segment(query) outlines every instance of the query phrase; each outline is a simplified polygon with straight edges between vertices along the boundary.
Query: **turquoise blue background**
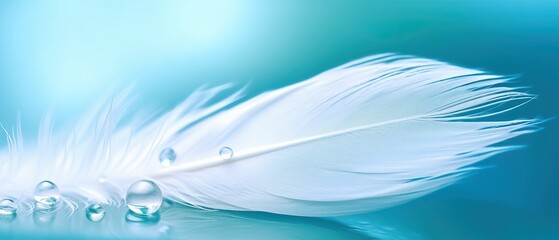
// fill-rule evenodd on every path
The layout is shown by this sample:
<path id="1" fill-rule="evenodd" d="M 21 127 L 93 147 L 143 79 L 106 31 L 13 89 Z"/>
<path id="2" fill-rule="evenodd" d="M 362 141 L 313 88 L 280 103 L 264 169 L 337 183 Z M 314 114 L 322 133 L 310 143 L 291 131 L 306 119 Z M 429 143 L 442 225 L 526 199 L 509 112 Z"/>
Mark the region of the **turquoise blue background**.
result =
<path id="1" fill-rule="evenodd" d="M 25 137 L 33 137 L 41 117 L 48 109 L 53 109 L 59 124 L 78 115 L 82 109 L 109 92 L 133 85 L 139 106 L 172 108 L 198 86 L 234 83 L 239 87 L 248 84 L 248 96 L 294 83 L 351 60 L 372 54 L 392 52 L 437 59 L 462 66 L 486 70 L 494 73 L 519 75 L 518 85 L 531 86 L 530 91 L 540 97 L 507 117 L 556 117 L 559 113 L 559 2 L 530 0 L 410 1 L 277 1 L 15 1 L 5 0 L 0 2 L 0 122 L 8 126 L 14 126 L 19 111 L 23 124 Z M 559 120 L 545 122 L 543 131 L 513 140 L 513 144 L 525 144 L 526 148 L 491 158 L 479 165 L 490 167 L 455 185 L 408 204 L 362 216 L 349 217 L 342 220 L 357 225 L 367 223 L 381 239 L 418 238 L 433 239 L 559 239 Z"/>

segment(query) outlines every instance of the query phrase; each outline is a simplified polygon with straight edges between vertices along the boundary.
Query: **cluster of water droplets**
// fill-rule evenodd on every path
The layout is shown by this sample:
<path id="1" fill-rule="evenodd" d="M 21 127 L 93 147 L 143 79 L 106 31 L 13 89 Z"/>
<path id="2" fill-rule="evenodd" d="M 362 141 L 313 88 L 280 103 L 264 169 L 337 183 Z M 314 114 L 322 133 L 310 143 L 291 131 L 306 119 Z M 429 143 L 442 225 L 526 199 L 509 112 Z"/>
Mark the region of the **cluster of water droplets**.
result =
<path id="1" fill-rule="evenodd" d="M 164 148 L 160 153 L 159 157 L 159 161 L 161 165 L 163 168 L 167 168 L 171 166 L 175 161 L 177 157 L 177 155 L 174 149 L 170 148 Z M 233 150 L 229 147 L 222 147 L 219 151 L 219 155 L 221 159 L 226 160 L 230 160 L 233 156 Z"/>
<path id="2" fill-rule="evenodd" d="M 129 209 L 125 219 L 131 222 L 156 222 L 160 220 L 159 210 L 164 201 L 160 187 L 152 181 L 148 180 L 140 180 L 131 184 L 127 191 L 125 201 Z M 57 205 L 60 200 L 60 191 L 55 183 L 46 180 L 38 183 L 34 190 L 35 208 L 34 217 L 41 218 L 45 216 L 51 216 Z M 18 209 L 18 203 L 12 198 L 0 199 L 0 219 L 6 219 L 11 220 L 15 219 Z M 85 214 L 87 219 L 93 222 L 98 222 L 103 220 L 106 212 L 104 206 L 98 203 L 95 203 L 88 206 L 85 210 Z M 159 162 L 163 168 L 168 168 L 175 162 L 177 155 L 174 149 L 167 148 L 162 150 L 159 156 Z M 230 160 L 233 156 L 233 150 L 228 147 L 224 147 L 219 150 L 219 155 L 222 160 Z M 100 175 L 98 179 L 98 183 L 104 183 L 108 180 L 105 175 Z M 166 232 L 170 229 L 163 229 Z"/>

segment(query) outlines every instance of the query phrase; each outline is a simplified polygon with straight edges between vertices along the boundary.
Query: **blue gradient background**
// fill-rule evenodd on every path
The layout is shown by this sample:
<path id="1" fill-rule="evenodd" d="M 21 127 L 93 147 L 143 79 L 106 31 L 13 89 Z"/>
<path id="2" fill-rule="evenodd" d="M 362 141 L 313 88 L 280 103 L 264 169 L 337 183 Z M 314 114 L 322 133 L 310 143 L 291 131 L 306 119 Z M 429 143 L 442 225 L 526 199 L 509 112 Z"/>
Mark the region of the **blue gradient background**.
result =
<path id="1" fill-rule="evenodd" d="M 171 108 L 197 87 L 232 82 L 239 86 L 248 85 L 249 96 L 304 80 L 320 72 L 354 59 L 372 54 L 393 52 L 437 59 L 462 66 L 486 70 L 494 73 L 520 75 L 519 84 L 533 87 L 529 91 L 541 96 L 509 117 L 556 117 L 559 113 L 559 83 L 557 75 L 559 64 L 559 2 L 526 0 L 404 1 L 196 1 L 15 1 L 0 1 L 0 123 L 13 127 L 20 112 L 26 137 L 33 137 L 41 117 L 49 109 L 54 109 L 56 119 L 62 124 L 101 96 L 133 84 L 138 106 Z M 492 157 L 479 166 L 490 166 L 460 183 L 408 204 L 370 214 L 345 218 L 347 222 L 369 221 L 391 227 L 384 233 L 388 238 L 399 231 L 411 234 L 409 238 L 442 239 L 559 239 L 559 125 L 557 119 L 545 122 L 543 131 L 516 139 L 511 143 L 527 145 L 524 149 Z"/>

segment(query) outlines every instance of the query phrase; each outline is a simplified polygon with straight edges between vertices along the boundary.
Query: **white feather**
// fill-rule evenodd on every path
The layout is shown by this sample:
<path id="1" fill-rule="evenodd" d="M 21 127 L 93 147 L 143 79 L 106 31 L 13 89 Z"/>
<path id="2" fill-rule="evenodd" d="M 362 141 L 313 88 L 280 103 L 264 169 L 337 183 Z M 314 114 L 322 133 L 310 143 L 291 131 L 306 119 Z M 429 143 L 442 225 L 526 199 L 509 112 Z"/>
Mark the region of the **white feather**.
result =
<path id="1" fill-rule="evenodd" d="M 493 155 L 514 148 L 509 146 L 494 146 L 499 142 L 533 131 L 537 120 L 489 120 L 530 100 L 533 96 L 506 86 L 507 78 L 431 60 L 386 54 L 364 58 L 325 72 L 300 83 L 263 94 L 230 108 L 241 96 L 240 91 L 214 104 L 209 104 L 226 86 L 197 91 L 172 111 L 152 120 L 138 119 L 124 122 L 127 106 L 127 94 L 120 95 L 108 103 L 97 105 L 66 133 L 51 135 L 50 119 L 43 122 L 37 145 L 23 147 L 20 131 L 8 137 L 9 147 L 2 157 L 0 191 L 30 205 L 34 186 L 41 180 L 49 179 L 59 186 L 68 205 L 75 210 L 77 202 L 98 202 L 119 206 L 129 184 L 139 179 L 153 179 L 162 189 L 166 198 L 182 203 L 208 208 L 248 211 L 259 211 L 302 216 L 329 216 L 359 213 L 396 205 L 424 195 L 451 184 L 472 169 L 471 165 Z M 177 160 L 170 168 L 162 168 L 158 160 L 158 153 L 169 146 L 177 152 Z M 219 150 L 226 146 L 234 150 L 233 158 L 226 160 L 220 159 Z M 104 182 L 97 181 L 102 175 Z"/>

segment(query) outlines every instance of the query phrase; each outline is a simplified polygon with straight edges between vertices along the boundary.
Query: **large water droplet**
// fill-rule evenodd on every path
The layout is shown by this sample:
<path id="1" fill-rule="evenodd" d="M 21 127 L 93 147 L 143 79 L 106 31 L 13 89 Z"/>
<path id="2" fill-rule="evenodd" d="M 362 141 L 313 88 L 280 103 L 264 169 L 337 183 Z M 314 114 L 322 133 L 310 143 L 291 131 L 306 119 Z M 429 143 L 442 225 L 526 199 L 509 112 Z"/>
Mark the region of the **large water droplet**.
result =
<path id="1" fill-rule="evenodd" d="M 154 182 L 147 180 L 141 180 L 134 183 L 128 188 L 126 198 L 126 202 L 130 210 L 138 214 L 145 215 L 150 215 L 156 213 L 159 209 L 161 205 L 163 200 L 162 193 L 160 189 Z"/>
<path id="2" fill-rule="evenodd" d="M 164 167 L 168 167 L 174 163 L 176 158 L 176 154 L 174 150 L 171 148 L 167 148 L 163 150 L 162 150 L 159 156 L 160 164 Z"/>
<path id="3" fill-rule="evenodd" d="M 58 201 L 60 197 L 60 193 L 58 188 L 53 182 L 49 181 L 42 181 L 35 187 L 34 194 L 34 198 L 38 204 L 42 205 L 44 207 L 51 207 L 55 205 Z"/>
<path id="4" fill-rule="evenodd" d="M 86 208 L 86 216 L 90 221 L 95 222 L 101 221 L 104 217 L 105 215 L 105 211 L 104 207 L 99 204 L 92 204 Z"/>
<path id="5" fill-rule="evenodd" d="M 4 199 L 0 201 L 0 219 L 12 219 L 16 217 L 17 208 L 17 204 L 11 199 Z"/>
<path id="6" fill-rule="evenodd" d="M 224 160 L 232 158 L 233 154 L 233 150 L 231 148 L 227 147 L 223 147 L 223 149 L 222 147 L 219 153 L 222 159 L 224 159 Z"/>

